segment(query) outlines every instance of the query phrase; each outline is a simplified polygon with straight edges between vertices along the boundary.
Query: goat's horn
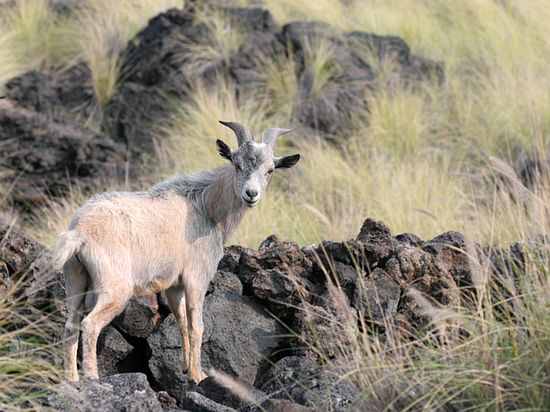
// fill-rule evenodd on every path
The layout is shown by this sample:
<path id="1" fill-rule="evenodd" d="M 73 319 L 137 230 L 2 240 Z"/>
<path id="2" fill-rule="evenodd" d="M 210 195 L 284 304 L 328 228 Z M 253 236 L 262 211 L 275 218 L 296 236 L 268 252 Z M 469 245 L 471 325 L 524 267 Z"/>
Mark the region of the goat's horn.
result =
<path id="1" fill-rule="evenodd" d="M 292 129 L 274 128 L 268 128 L 263 134 L 261 138 L 261 143 L 265 143 L 267 145 L 273 148 L 277 137 L 284 134 L 289 133 L 293 131 Z"/>
<path id="2" fill-rule="evenodd" d="M 241 124 L 234 122 L 226 122 L 220 120 L 219 122 L 223 125 L 233 130 L 237 138 L 239 148 L 243 144 L 250 141 L 254 141 L 253 136 L 250 130 Z"/>

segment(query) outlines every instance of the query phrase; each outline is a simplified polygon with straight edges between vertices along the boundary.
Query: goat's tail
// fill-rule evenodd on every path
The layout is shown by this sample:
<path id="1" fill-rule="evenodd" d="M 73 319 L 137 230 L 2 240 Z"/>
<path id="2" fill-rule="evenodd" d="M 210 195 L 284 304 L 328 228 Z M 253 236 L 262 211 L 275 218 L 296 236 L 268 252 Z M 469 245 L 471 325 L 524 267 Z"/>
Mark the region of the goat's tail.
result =
<path id="1" fill-rule="evenodd" d="M 55 270 L 60 270 L 68 260 L 76 254 L 80 249 L 84 243 L 84 240 L 82 236 L 78 234 L 74 229 L 70 231 L 62 232 L 59 237 L 53 249 L 53 258 L 52 265 Z"/>

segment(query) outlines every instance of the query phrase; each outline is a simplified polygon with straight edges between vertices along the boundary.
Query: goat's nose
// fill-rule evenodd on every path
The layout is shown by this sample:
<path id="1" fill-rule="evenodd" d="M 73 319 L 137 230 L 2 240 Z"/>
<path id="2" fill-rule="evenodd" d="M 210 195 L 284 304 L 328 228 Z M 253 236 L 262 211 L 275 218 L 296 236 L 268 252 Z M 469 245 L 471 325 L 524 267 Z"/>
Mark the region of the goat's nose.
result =
<path id="1" fill-rule="evenodd" d="M 247 189 L 246 191 L 247 197 L 248 195 L 250 199 L 254 199 L 258 194 L 258 191 L 254 189 Z"/>

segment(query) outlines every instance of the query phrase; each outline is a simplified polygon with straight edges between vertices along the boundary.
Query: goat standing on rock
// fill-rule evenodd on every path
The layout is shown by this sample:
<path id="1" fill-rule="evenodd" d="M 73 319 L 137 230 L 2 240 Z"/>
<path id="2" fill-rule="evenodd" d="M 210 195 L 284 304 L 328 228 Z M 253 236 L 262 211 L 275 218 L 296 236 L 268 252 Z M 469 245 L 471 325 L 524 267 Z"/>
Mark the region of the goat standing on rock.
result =
<path id="1" fill-rule="evenodd" d="M 66 287 L 68 317 L 64 331 L 66 379 L 78 381 L 77 358 L 78 336 L 81 328 L 83 336 L 83 372 L 88 377 L 98 379 L 96 347 L 99 333 L 117 315 L 123 311 L 130 298 L 165 291 L 168 303 L 178 323 L 182 338 L 184 367 L 189 371 L 189 379 L 197 383 L 206 377 L 201 368 L 201 345 L 203 330 L 202 310 L 207 287 L 214 276 L 223 253 L 223 244 L 234 231 L 244 215 L 245 210 L 258 204 L 275 168 L 291 168 L 300 158 L 299 154 L 278 158 L 274 157 L 273 150 L 276 137 L 291 130 L 275 128 L 266 130 L 259 143 L 255 143 L 251 131 L 236 122 L 220 122 L 235 131 L 239 147 L 234 153 L 221 139 L 216 141 L 219 154 L 232 163 L 214 169 L 161 182 L 145 192 L 114 192 L 94 196 L 77 211 L 67 232 L 61 234 L 54 251 L 54 266 L 63 269 Z M 87 296 L 96 302 L 90 312 L 82 319 L 84 308 L 89 306 Z"/>

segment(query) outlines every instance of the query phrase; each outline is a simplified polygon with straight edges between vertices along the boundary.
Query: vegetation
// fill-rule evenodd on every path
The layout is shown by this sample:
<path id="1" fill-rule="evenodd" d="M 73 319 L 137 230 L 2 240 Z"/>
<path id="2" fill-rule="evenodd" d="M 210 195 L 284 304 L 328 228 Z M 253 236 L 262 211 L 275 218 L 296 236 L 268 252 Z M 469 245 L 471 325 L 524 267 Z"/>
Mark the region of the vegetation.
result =
<path id="1" fill-rule="evenodd" d="M 247 216 L 232 242 L 254 247 L 271 232 L 306 245 L 324 239 L 352 238 L 367 215 L 384 221 L 394 233 L 412 232 L 426 239 L 448 230 L 460 230 L 473 240 L 485 244 L 505 244 L 512 241 L 525 241 L 550 229 L 547 208 L 549 197 L 547 181 L 526 188 L 512 169 L 524 155 L 546 158 L 550 134 L 550 33 L 547 29 L 550 8 L 545 0 L 467 0 L 456 2 L 441 0 L 376 0 L 352 1 L 264 0 L 280 25 L 297 19 L 326 21 L 339 31 L 355 30 L 401 36 L 416 54 L 445 62 L 445 83 L 411 88 L 382 81 L 379 90 L 365 92 L 370 111 L 359 117 L 344 137 L 336 135 L 329 144 L 319 136 L 305 140 L 299 134 L 284 136 L 277 152 L 299 151 L 304 155 L 299 167 L 277 176 L 261 205 Z M 497 301 L 485 267 L 472 257 L 481 279 L 469 307 L 435 308 L 417 297 L 441 332 L 409 343 L 396 337 L 383 342 L 348 322 L 336 331 L 334 342 L 349 366 L 330 365 L 365 390 L 365 397 L 376 400 L 382 387 L 393 387 L 394 402 L 414 392 L 423 394 L 417 406 L 431 410 L 459 397 L 465 410 L 542 410 L 550 406 L 550 328 L 548 260 L 534 257 L 522 277 L 522 288 L 503 301 Z M 0 4 L 0 85 L 26 70 L 50 67 L 59 70 L 83 60 L 91 71 L 97 105 L 104 106 L 114 94 L 120 77 L 120 54 L 129 39 L 146 23 L 147 19 L 170 6 L 181 7 L 181 1 L 123 0 L 115 2 L 84 0 L 68 15 L 53 13 L 54 1 L 17 0 Z M 224 78 L 214 80 L 214 85 L 194 84 L 187 104 L 175 104 L 171 120 L 160 127 L 169 136 L 166 154 L 170 161 L 161 164 L 152 179 L 216 165 L 223 161 L 214 151 L 214 140 L 220 136 L 232 143 L 233 136 L 217 124 L 217 119 L 237 119 L 257 131 L 274 124 L 281 127 L 293 126 L 293 110 L 299 96 L 292 59 L 265 62 L 257 94 L 237 101 L 234 91 Z M 227 58 L 246 39 L 221 16 L 203 11 L 200 18 L 211 27 L 201 45 L 194 45 L 191 55 L 197 71 Z M 27 229 L 48 245 L 83 198 L 77 191 L 70 198 L 52 202 Z M 332 50 L 323 41 L 311 46 L 307 61 L 313 77 L 314 92 L 319 96 L 336 86 L 330 82 L 339 69 L 329 63 Z M 388 68 L 372 60 L 381 74 Z M 0 348 L 7 332 L 0 331 Z"/>
<path id="2" fill-rule="evenodd" d="M 61 372 L 59 368 L 59 344 L 51 336 L 57 336 L 56 327 L 60 324 L 50 317 L 37 312 L 31 311 L 18 291 L 25 279 L 7 288 L 0 284 L 0 409 L 4 411 L 27 410 L 42 410 L 41 399 L 48 394 L 52 384 L 61 381 Z"/>
<path id="3" fill-rule="evenodd" d="M 505 410 L 540 411 L 547 410 L 550 403 L 550 358 L 547 351 L 550 346 L 550 316 L 548 312 L 548 251 L 537 248 L 528 252 L 528 263 L 525 270 L 517 273 L 503 273 L 500 278 L 491 275 L 491 268 L 474 252 L 469 256 L 474 286 L 466 293 L 471 298 L 444 308 L 436 306 L 414 289 L 408 293 L 430 320 L 430 332 L 413 338 L 392 327 L 389 319 L 383 322 L 386 332 L 384 336 L 372 332 L 373 327 L 361 315 L 358 321 L 347 305 L 340 304 L 342 291 L 335 287 L 332 297 L 337 307 L 338 316 L 328 313 L 321 315 L 331 323 L 332 338 L 316 342 L 312 346 L 326 362 L 330 369 L 338 372 L 341 379 L 353 381 L 362 391 L 362 397 L 355 406 L 368 405 L 369 409 L 384 411 L 437 410 L 498 411 Z M 328 353 L 341 355 L 329 357 Z"/>

